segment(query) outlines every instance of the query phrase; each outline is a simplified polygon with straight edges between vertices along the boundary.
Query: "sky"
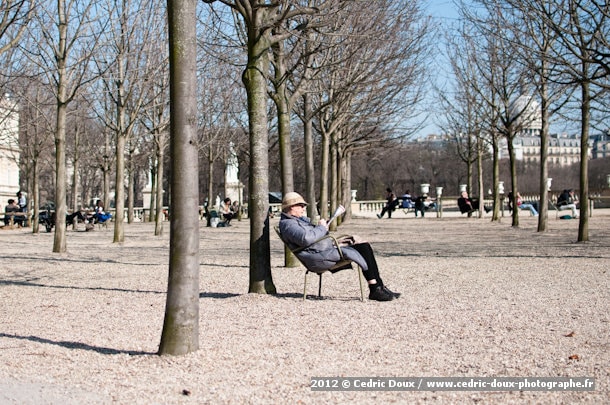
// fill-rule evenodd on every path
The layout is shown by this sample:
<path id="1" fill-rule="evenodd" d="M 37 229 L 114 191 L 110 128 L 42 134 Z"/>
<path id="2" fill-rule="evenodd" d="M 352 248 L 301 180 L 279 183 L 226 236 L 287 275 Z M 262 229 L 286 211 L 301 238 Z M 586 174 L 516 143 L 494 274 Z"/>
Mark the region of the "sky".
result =
<path id="1" fill-rule="evenodd" d="M 458 15 L 456 7 L 452 0 L 428 0 L 427 14 L 428 14 L 434 18 L 438 24 L 447 25 L 451 24 L 452 21 L 457 19 Z M 434 114 L 431 114 L 424 123 L 424 127 L 416 133 L 416 137 L 423 137 L 432 134 L 439 134 L 441 131 L 434 122 Z M 432 68 L 436 76 L 430 78 L 440 86 L 443 82 L 448 80 L 449 75 L 440 68 Z M 433 104 L 434 89 L 430 89 L 428 92 L 429 95 L 426 104 Z M 442 65 L 442 59 L 435 62 L 438 65 Z M 443 56 L 436 54 L 441 58 Z M 442 49 L 442 45 L 440 45 L 441 51 Z"/>
<path id="2" fill-rule="evenodd" d="M 428 14 L 432 16 L 439 23 L 448 26 L 459 18 L 457 8 L 453 0 L 428 0 L 427 5 Z M 450 73 L 442 67 L 448 61 L 443 63 L 444 53 L 439 51 L 437 55 L 437 60 L 433 69 L 433 75 L 431 79 L 439 85 L 439 87 L 444 87 L 441 85 L 451 79 Z M 434 113 L 431 113 L 431 116 L 426 120 L 422 129 L 417 132 L 416 137 L 423 137 L 432 134 L 439 134 L 443 131 L 435 124 Z M 551 123 L 550 129 L 551 133 L 561 133 L 565 132 L 572 133 L 579 131 L 573 126 L 557 123 Z M 433 104 L 434 100 L 434 89 L 430 89 L 427 97 L 426 104 Z M 440 50 L 443 50 L 443 45 L 439 44 Z"/>

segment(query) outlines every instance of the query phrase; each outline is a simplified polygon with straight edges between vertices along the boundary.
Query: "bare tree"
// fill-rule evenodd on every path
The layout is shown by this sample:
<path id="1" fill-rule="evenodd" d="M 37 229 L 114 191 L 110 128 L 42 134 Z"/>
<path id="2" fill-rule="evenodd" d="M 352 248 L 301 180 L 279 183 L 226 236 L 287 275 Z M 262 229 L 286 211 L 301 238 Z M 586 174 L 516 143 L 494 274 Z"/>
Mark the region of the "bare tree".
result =
<path id="1" fill-rule="evenodd" d="M 250 246 L 250 275 L 249 292 L 258 293 L 276 293 L 272 278 L 270 262 L 270 249 L 268 215 L 269 202 L 268 169 L 268 135 L 267 86 L 270 69 L 269 51 L 274 44 L 285 39 L 291 34 L 280 29 L 285 23 L 299 16 L 316 14 L 317 9 L 301 5 L 296 2 L 285 0 L 269 3 L 259 0 L 217 0 L 233 10 L 241 19 L 244 27 L 237 27 L 247 46 L 247 63 L 242 78 L 246 90 L 248 103 L 250 159 L 249 186 Z M 214 3 L 216 0 L 203 0 L 207 3 Z"/>
<path id="2" fill-rule="evenodd" d="M 196 0 L 167 0 L 170 46 L 170 108 L 171 123 L 170 128 L 171 158 L 171 191 L 175 200 L 181 202 L 172 206 L 172 219 L 170 223 L 170 265 L 165 317 L 159 350 L 159 354 L 179 355 L 199 350 L 199 222 L 192 219 L 198 208 L 198 165 L 197 152 L 196 51 Z"/>
<path id="3" fill-rule="evenodd" d="M 66 162 L 66 130 L 68 106 L 82 87 L 92 78 L 89 64 L 98 42 L 99 36 L 98 25 L 93 24 L 102 17 L 97 11 L 95 1 L 67 0 L 58 0 L 54 6 L 48 2 L 45 8 L 40 8 L 28 30 L 28 40 L 23 42 L 22 47 L 30 61 L 38 65 L 49 86 L 53 88 L 56 100 L 55 150 L 56 158 L 56 182 L 55 187 L 56 219 L 53 252 L 62 253 L 66 251 L 65 217 L 66 213 L 66 183 L 67 179 Z"/>
<path id="4" fill-rule="evenodd" d="M 53 96 L 48 89 L 35 81 L 24 78 L 13 82 L 14 90 L 20 89 L 16 92 L 19 98 L 21 106 L 20 117 L 20 135 L 21 165 L 25 170 L 27 178 L 31 180 L 31 187 L 28 187 L 30 194 L 30 207 L 33 211 L 32 224 L 34 233 L 39 233 L 39 209 L 41 205 L 40 188 L 40 172 L 53 172 L 53 164 L 52 160 L 54 117 L 52 100 Z M 21 84 L 15 87 L 17 81 Z"/>
<path id="5" fill-rule="evenodd" d="M 146 92 L 151 99 L 144 104 L 147 106 L 143 111 L 142 122 L 152 138 L 153 149 L 150 160 L 151 165 L 150 170 L 152 189 L 151 196 L 151 217 L 155 222 L 155 235 L 160 236 L 163 232 L 163 182 L 165 170 L 164 164 L 168 142 L 169 113 L 167 100 L 168 98 L 169 76 L 167 71 L 165 62 L 167 55 L 160 50 L 154 54 L 154 58 L 160 58 L 157 64 L 161 68 L 154 79 L 147 81 L 151 88 Z"/>
<path id="6" fill-rule="evenodd" d="M 455 145 L 458 157 L 466 164 L 467 172 L 466 183 L 468 192 L 473 194 L 473 164 L 477 162 L 477 183 L 480 197 L 482 197 L 483 183 L 482 160 L 486 154 L 487 146 L 494 143 L 494 139 L 489 137 L 484 122 L 488 115 L 490 109 L 480 98 L 474 84 L 480 83 L 477 70 L 473 65 L 476 61 L 471 57 L 475 52 L 466 29 L 461 28 L 458 35 L 448 35 L 447 49 L 453 74 L 455 78 L 452 90 L 444 89 L 438 91 L 445 122 L 443 126 Z M 491 220 L 498 220 L 498 209 L 496 206 Z M 479 206 L 479 217 L 481 217 L 483 207 Z M 495 161 L 497 165 L 497 155 Z"/>
<path id="7" fill-rule="evenodd" d="M 605 92 L 610 74 L 607 61 L 607 48 L 610 19 L 609 3 L 595 0 L 557 0 L 548 2 L 549 6 L 540 6 L 535 9 L 536 17 L 541 19 L 556 35 L 557 45 L 551 49 L 551 55 L 560 70 L 561 78 L 556 82 L 576 86 L 580 92 L 577 104 L 573 110 L 579 113 L 581 151 L 580 156 L 580 210 L 578 242 L 589 241 L 588 222 L 588 206 L 589 192 L 588 169 L 589 134 L 591 123 L 591 110 L 596 98 Z"/>
<path id="8" fill-rule="evenodd" d="M 3 55 L 12 49 L 16 47 L 24 33 L 34 11 L 33 0 L 3 0 L 0 6 L 0 55 Z"/>
<path id="9" fill-rule="evenodd" d="M 125 177 L 129 174 L 128 188 L 132 210 L 128 217 L 133 219 L 133 179 L 126 165 L 125 154 L 130 152 L 133 157 L 135 141 L 131 142 L 136 128 L 140 120 L 144 104 L 148 99 L 146 92 L 150 88 L 143 83 L 157 73 L 158 66 L 150 66 L 151 55 L 156 51 L 158 33 L 156 24 L 149 24 L 149 17 L 154 15 L 156 3 L 146 0 L 107 0 L 105 13 L 111 16 L 110 24 L 104 32 L 105 45 L 104 52 L 100 52 L 96 57 L 99 71 L 102 77 L 103 94 L 108 95 L 115 116 L 108 116 L 103 109 L 97 116 L 110 120 L 103 122 L 115 134 L 116 144 L 115 158 L 116 162 L 116 173 L 114 243 L 124 242 Z"/>
<path id="10" fill-rule="evenodd" d="M 317 78 L 313 104 L 316 117 L 317 129 L 321 135 L 321 165 L 320 204 L 322 217 L 326 215 L 328 205 L 332 212 L 339 203 L 348 204 L 350 197 L 349 163 L 352 155 L 357 150 L 401 136 L 406 137 L 411 131 L 399 125 L 415 115 L 415 105 L 419 102 L 425 77 L 424 62 L 430 51 L 431 27 L 428 20 L 423 16 L 418 2 L 372 2 L 351 3 L 338 15 L 334 25 L 328 25 L 328 41 L 334 45 L 326 50 L 322 57 L 325 62 L 320 68 L 324 70 Z M 328 194 L 327 178 L 332 183 Z"/>
<path id="11" fill-rule="evenodd" d="M 490 133 L 499 134 L 506 139 L 509 155 L 511 184 L 514 207 L 518 190 L 517 165 L 514 149 L 514 140 L 525 128 L 529 128 L 537 115 L 533 103 L 530 86 L 526 85 L 529 73 L 524 64 L 519 58 L 519 53 L 515 45 L 515 33 L 502 17 L 501 8 L 496 4 L 486 4 L 477 13 L 471 12 L 467 7 L 463 7 L 465 18 L 472 23 L 476 29 L 474 33 L 475 37 L 480 38 L 475 42 L 473 57 L 475 61 L 473 65 L 478 71 L 478 76 L 483 78 L 485 86 L 480 88 L 479 97 L 486 103 L 492 114 Z M 519 210 L 514 209 L 512 213 L 512 226 L 519 227 Z M 497 179 L 494 179 L 494 206 L 498 207 Z M 498 213 L 496 208 L 494 214 Z"/>

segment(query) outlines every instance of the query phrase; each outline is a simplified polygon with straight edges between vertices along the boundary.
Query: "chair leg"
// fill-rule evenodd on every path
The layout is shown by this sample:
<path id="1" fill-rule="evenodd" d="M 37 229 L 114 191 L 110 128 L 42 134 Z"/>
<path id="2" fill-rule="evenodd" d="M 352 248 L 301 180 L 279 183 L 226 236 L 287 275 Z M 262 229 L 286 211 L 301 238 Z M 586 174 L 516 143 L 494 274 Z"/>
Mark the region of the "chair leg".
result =
<path id="1" fill-rule="evenodd" d="M 364 291 L 363 280 L 362 269 L 357 265 L 355 270 L 358 274 L 360 290 L 361 294 L 361 300 L 363 303 L 364 299 Z"/>
<path id="2" fill-rule="evenodd" d="M 319 278 L 319 284 L 318 297 L 321 297 L 322 280 L 322 273 L 320 273 L 318 274 Z"/>
<path id="3" fill-rule="evenodd" d="M 310 271 L 306 271 L 305 273 L 304 280 L 303 297 L 304 302 L 306 299 L 307 280 L 307 276 L 309 272 Z"/>

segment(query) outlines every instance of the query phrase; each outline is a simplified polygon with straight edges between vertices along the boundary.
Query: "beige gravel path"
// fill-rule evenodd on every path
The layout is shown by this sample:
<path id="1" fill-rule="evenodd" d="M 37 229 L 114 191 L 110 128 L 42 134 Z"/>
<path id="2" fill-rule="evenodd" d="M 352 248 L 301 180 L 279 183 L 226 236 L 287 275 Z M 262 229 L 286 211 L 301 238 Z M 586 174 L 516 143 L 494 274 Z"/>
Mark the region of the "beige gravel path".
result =
<path id="1" fill-rule="evenodd" d="M 610 210 L 596 210 L 590 224 L 590 243 L 576 243 L 578 220 L 551 220 L 548 233 L 536 233 L 536 218 L 522 216 L 519 229 L 512 228 L 507 217 L 501 222 L 448 215 L 438 220 L 432 214 L 423 219 L 401 214 L 389 219 L 357 218 L 339 230 L 368 238 L 376 251 L 385 282 L 404 296 L 390 303 L 359 302 L 355 275 L 347 271 L 325 278 L 324 299 L 301 300 L 303 269 L 283 269 L 282 247 L 275 235 L 271 235 L 273 276 L 278 296 L 248 295 L 248 221 L 235 222 L 231 228 L 201 228 L 200 351 L 181 357 L 156 356 L 163 319 L 168 264 L 169 226 L 163 237 L 154 237 L 152 224 L 128 224 L 124 244 L 112 244 L 112 229 L 68 232 L 68 254 L 52 254 L 53 234 L 33 235 L 26 230 L 0 230 L 0 261 L 0 404 L 173 404 L 370 403 L 376 399 L 384 403 L 610 403 Z M 597 389 L 592 392 L 363 391 L 313 392 L 310 388 L 310 377 L 558 377 L 594 377 Z"/>

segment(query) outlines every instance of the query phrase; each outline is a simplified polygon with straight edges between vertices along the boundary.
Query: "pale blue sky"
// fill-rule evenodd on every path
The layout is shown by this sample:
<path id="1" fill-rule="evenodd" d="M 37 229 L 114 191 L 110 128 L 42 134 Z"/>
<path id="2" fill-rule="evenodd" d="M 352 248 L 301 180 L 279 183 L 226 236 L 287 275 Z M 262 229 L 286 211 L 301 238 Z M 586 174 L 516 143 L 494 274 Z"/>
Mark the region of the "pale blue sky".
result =
<path id="1" fill-rule="evenodd" d="M 427 13 L 435 19 L 438 24 L 448 26 L 459 17 L 456 8 L 452 0 L 428 0 Z M 445 51 L 442 44 L 439 44 L 439 48 L 436 53 L 437 60 L 432 62 L 431 72 L 434 72 L 431 80 L 435 81 L 438 86 L 442 87 L 442 83 L 448 80 L 449 73 L 443 67 L 445 58 L 443 56 Z M 435 133 L 438 134 L 441 132 L 434 122 L 434 118 L 435 114 L 431 112 L 430 115 L 425 122 L 425 126 L 416 135 L 420 137 Z M 427 104 L 434 104 L 434 89 L 430 89 Z M 442 39 L 442 35 L 438 38 Z"/>

